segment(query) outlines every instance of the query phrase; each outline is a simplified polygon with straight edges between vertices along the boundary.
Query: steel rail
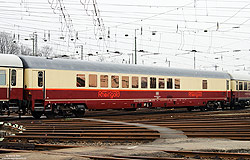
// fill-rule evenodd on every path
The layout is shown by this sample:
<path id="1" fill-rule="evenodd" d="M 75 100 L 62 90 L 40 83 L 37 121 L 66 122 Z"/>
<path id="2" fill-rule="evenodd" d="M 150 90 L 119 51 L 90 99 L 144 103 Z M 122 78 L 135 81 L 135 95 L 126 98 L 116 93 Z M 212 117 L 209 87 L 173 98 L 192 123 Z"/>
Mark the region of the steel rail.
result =
<path id="1" fill-rule="evenodd" d="M 183 155 L 187 157 L 194 157 L 196 156 L 210 158 L 230 158 L 230 159 L 234 158 L 236 159 L 241 158 L 248 159 L 250 158 L 250 154 L 244 153 L 233 153 L 217 152 L 204 152 L 188 151 L 176 151 L 164 150 L 164 152 L 176 154 Z"/>

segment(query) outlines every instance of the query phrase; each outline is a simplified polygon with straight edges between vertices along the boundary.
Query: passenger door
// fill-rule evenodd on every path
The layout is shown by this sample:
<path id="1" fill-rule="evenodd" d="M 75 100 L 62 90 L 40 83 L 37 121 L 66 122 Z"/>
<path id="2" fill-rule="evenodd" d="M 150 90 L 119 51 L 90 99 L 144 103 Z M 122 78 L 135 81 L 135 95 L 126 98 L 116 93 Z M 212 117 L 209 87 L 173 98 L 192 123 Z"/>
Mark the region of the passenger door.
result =
<path id="1" fill-rule="evenodd" d="M 8 80 L 9 78 L 8 86 L 8 90 L 9 96 L 8 94 L 9 99 L 19 99 L 17 98 L 18 96 L 19 95 L 16 95 L 20 93 L 13 91 L 13 89 L 16 90 L 14 89 L 17 85 L 17 70 L 15 69 L 9 69 L 9 73 Z"/>
<path id="2" fill-rule="evenodd" d="M 33 78 L 32 85 L 33 87 L 36 92 L 36 94 L 32 96 L 35 96 L 35 99 L 45 99 L 46 95 L 46 90 L 45 85 L 46 87 L 45 80 L 45 71 L 43 70 L 33 70 L 32 74 Z"/>

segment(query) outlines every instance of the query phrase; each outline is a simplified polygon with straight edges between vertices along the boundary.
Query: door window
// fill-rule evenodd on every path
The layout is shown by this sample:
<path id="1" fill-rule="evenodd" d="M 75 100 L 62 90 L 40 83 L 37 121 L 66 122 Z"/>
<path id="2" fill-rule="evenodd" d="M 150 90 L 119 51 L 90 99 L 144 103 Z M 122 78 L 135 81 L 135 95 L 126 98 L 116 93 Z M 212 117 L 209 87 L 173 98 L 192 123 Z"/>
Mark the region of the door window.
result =
<path id="1" fill-rule="evenodd" d="M 40 71 L 38 73 L 38 87 L 43 87 L 43 73 L 44 72 Z"/>
<path id="2" fill-rule="evenodd" d="M 11 73 L 11 84 L 12 86 L 16 86 L 16 70 L 12 70 Z"/>
<path id="3" fill-rule="evenodd" d="M 202 80 L 202 89 L 208 89 L 208 85 L 207 80 Z"/>

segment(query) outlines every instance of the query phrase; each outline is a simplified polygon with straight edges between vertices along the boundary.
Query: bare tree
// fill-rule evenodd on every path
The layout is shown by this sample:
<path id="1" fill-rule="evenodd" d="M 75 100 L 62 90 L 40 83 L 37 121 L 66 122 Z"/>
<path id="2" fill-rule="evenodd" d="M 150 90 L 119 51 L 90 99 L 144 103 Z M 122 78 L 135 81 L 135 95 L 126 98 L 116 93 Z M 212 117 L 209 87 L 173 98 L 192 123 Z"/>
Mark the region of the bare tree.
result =
<path id="1" fill-rule="evenodd" d="M 14 38 L 12 38 L 10 34 L 4 32 L 0 32 L 0 53 L 7 54 L 18 54 L 19 52 L 19 48 L 17 44 L 15 43 Z"/>
<path id="2" fill-rule="evenodd" d="M 39 51 L 39 55 L 38 53 L 39 56 L 48 57 L 52 55 L 53 54 L 53 50 L 52 47 L 51 47 L 47 45 L 43 46 Z"/>
<path id="3" fill-rule="evenodd" d="M 32 49 L 31 48 L 24 45 L 21 45 L 20 49 L 20 53 L 23 55 L 32 55 L 33 53 Z"/>

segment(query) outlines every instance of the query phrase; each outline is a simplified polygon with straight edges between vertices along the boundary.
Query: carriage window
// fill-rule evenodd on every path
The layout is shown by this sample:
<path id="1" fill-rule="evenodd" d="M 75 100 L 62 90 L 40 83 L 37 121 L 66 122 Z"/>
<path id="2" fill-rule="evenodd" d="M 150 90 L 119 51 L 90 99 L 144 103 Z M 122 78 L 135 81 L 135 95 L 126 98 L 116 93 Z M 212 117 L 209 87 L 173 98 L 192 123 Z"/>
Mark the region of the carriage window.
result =
<path id="1" fill-rule="evenodd" d="M 43 87 L 43 73 L 44 72 L 40 71 L 38 73 L 38 87 Z"/>
<path id="2" fill-rule="evenodd" d="M 101 75 L 100 78 L 100 87 L 104 87 L 107 88 L 108 86 L 108 75 Z"/>
<path id="3" fill-rule="evenodd" d="M 173 87 L 173 83 L 172 78 L 167 78 L 167 89 L 172 89 Z"/>
<path id="4" fill-rule="evenodd" d="M 132 88 L 138 88 L 138 83 L 139 85 L 138 80 L 139 80 L 138 77 L 132 77 Z"/>
<path id="5" fill-rule="evenodd" d="M 244 90 L 247 90 L 247 82 L 244 82 Z"/>
<path id="6" fill-rule="evenodd" d="M 226 83 L 227 87 L 227 89 L 228 91 L 230 87 L 229 84 L 229 80 L 226 81 L 227 85 Z"/>
<path id="7" fill-rule="evenodd" d="M 150 77 L 150 88 L 156 88 L 156 78 L 154 77 Z"/>
<path id="8" fill-rule="evenodd" d="M 238 90 L 238 81 L 236 81 L 236 90 Z"/>
<path id="9" fill-rule="evenodd" d="M 159 78 L 159 89 L 164 89 L 165 87 L 165 83 L 164 78 Z"/>
<path id="10" fill-rule="evenodd" d="M 0 70 L 0 85 L 6 85 L 6 71 L 2 70 Z"/>
<path id="11" fill-rule="evenodd" d="M 16 86 L 16 70 L 12 70 L 11 73 L 11 84 L 12 86 Z"/>
<path id="12" fill-rule="evenodd" d="M 243 82 L 239 82 L 239 90 L 243 90 Z"/>
<path id="13" fill-rule="evenodd" d="M 122 88 L 129 88 L 129 77 L 127 76 L 122 76 Z"/>
<path id="14" fill-rule="evenodd" d="M 141 88 L 147 88 L 147 77 L 141 77 Z"/>
<path id="15" fill-rule="evenodd" d="M 250 81 L 248 84 L 248 90 L 250 90 Z"/>
<path id="16" fill-rule="evenodd" d="M 89 77 L 89 87 L 97 87 L 97 75 L 95 74 L 90 74 Z"/>
<path id="17" fill-rule="evenodd" d="M 114 88 L 119 88 L 119 76 L 117 76 L 113 75 L 112 77 L 111 75 L 111 87 Z"/>
<path id="18" fill-rule="evenodd" d="M 203 80 L 202 83 L 202 89 L 207 89 L 207 80 Z"/>
<path id="19" fill-rule="evenodd" d="M 77 79 L 76 86 L 79 87 L 85 87 L 85 74 L 77 74 Z"/>
<path id="20" fill-rule="evenodd" d="M 180 79 L 175 79 L 175 89 L 180 89 Z"/>

